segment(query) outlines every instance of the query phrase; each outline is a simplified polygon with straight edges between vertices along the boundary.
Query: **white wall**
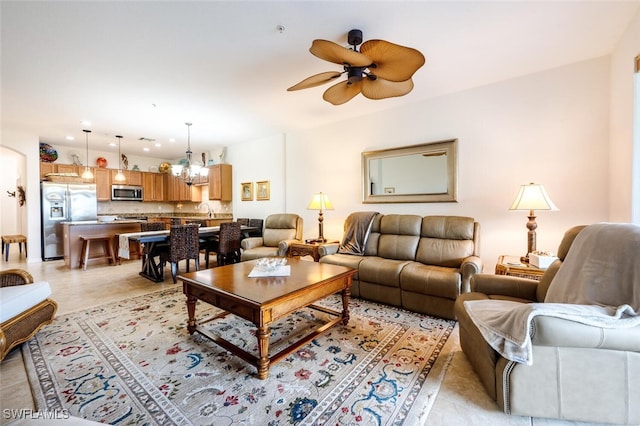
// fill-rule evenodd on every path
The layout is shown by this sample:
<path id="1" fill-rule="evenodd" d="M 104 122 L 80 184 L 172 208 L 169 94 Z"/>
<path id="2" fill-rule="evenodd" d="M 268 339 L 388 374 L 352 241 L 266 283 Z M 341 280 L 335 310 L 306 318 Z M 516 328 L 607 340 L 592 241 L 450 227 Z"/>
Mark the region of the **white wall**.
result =
<path id="1" fill-rule="evenodd" d="M 238 218 L 263 218 L 273 213 L 287 212 L 287 195 L 285 165 L 285 135 L 277 135 L 270 137 L 242 144 L 238 146 L 228 148 L 226 162 L 232 164 L 233 196 L 233 217 Z M 269 181 L 270 191 L 270 200 L 256 200 L 256 185 L 257 181 Z M 253 186 L 253 201 L 241 201 L 241 183 L 251 182 Z"/>
<path id="2" fill-rule="evenodd" d="M 25 156 L 8 148 L 0 147 L 0 168 L 3 172 L 3 177 L 0 181 L 0 235 L 20 234 L 27 235 L 27 206 L 30 204 L 19 205 L 19 198 L 17 188 L 18 185 L 26 187 L 26 177 Z M 7 193 L 15 193 L 13 198 Z"/>
<path id="3" fill-rule="evenodd" d="M 636 91 L 634 101 L 634 81 L 635 57 L 640 54 L 640 11 L 635 16 L 620 40 L 612 56 L 611 65 L 611 103 L 610 126 L 610 168 L 611 172 L 609 205 L 610 209 L 609 217 L 611 221 L 632 222 L 632 215 L 635 209 L 635 222 L 640 224 L 640 134 L 633 134 L 634 103 L 640 108 L 639 91 Z M 631 184 L 634 180 L 639 187 L 633 189 Z M 634 150 L 633 144 L 634 136 L 637 144 Z M 640 123 L 636 123 L 639 127 L 640 132 Z"/>
<path id="4" fill-rule="evenodd" d="M 15 152 L 16 158 L 25 158 L 21 163 L 20 169 L 21 178 L 25 185 L 26 193 L 25 215 L 20 226 L 27 238 L 29 262 L 40 261 L 41 257 L 40 236 L 40 209 L 39 200 L 40 196 L 39 191 L 39 143 L 37 135 L 33 135 L 19 130 L 3 123 L 0 138 L 2 146 Z M 14 178 L 4 169 L 0 171 L 0 179 L 4 180 Z"/>
<path id="5" fill-rule="evenodd" d="M 499 254 L 523 255 L 526 250 L 526 212 L 507 211 L 521 185 L 531 182 L 542 183 L 560 211 L 538 213 L 538 248 L 555 251 L 565 230 L 574 225 L 608 220 L 609 183 L 608 178 L 609 60 L 604 57 L 407 106 L 382 113 L 286 135 L 286 171 L 281 171 L 279 163 L 268 171 L 271 180 L 286 175 L 287 211 L 300 214 L 305 220 L 305 238 L 317 236 L 317 212 L 305 209 L 313 193 L 322 191 L 331 196 L 335 209 L 324 214 L 324 233 L 327 238 L 341 238 L 344 220 L 351 211 L 374 210 L 384 213 L 441 214 L 472 216 L 482 224 L 481 252 L 487 271 L 492 271 Z M 361 204 L 361 151 L 458 138 L 459 197 L 457 203 L 397 204 Z M 233 147 L 235 172 L 241 176 L 245 171 L 235 160 L 235 153 L 250 151 L 250 143 Z"/>

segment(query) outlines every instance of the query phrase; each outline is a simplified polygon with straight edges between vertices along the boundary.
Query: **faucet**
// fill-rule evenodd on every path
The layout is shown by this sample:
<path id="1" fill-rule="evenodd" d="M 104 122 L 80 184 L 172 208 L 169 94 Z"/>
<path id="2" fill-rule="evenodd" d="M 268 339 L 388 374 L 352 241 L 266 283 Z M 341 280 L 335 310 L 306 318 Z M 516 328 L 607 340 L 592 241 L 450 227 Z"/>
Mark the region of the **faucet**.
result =
<path id="1" fill-rule="evenodd" d="M 210 205 L 207 203 L 201 202 L 203 203 L 197 204 L 199 205 L 195 208 L 199 209 L 203 206 L 206 206 L 207 210 L 208 216 L 210 219 L 212 217 L 212 213 Z"/>

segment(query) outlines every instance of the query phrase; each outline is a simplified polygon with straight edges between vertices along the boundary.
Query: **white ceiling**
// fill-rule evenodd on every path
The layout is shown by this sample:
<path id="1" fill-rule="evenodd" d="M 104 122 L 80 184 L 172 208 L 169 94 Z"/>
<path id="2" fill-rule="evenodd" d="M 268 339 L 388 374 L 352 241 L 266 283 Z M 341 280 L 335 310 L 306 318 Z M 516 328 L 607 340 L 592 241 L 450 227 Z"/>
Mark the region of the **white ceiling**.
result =
<path id="1" fill-rule="evenodd" d="M 218 147 L 343 120 L 499 81 L 609 54 L 640 6 L 640 1 L 503 1 L 499 2 L 419 1 L 393 2 L 371 1 L 203 1 L 79 2 L 75 1 L 15 2 L 1 1 L 1 58 L 2 120 L 6 125 L 27 130 L 39 135 L 42 142 L 85 148 L 82 120 L 91 121 L 90 149 L 108 149 L 106 143 L 115 141 L 115 134 L 123 135 L 122 152 L 170 159 L 183 156 L 186 146 L 186 121 L 192 122 L 191 143 L 195 154 Z M 340 70 L 339 66 L 318 59 L 307 51 L 315 38 L 327 39 L 346 46 L 346 33 L 353 28 L 362 29 L 365 40 L 379 38 L 420 50 L 426 56 L 426 64 L 414 76 L 415 89 L 405 97 L 374 101 L 359 96 L 342 106 L 334 106 L 322 100 L 322 93 L 330 85 L 289 93 L 286 88 L 315 73 Z M 143 136 L 163 144 L 157 149 L 149 142 L 137 140 Z M 148 155 L 140 152 L 145 145 L 153 149 Z M 65 140 L 67 135 L 76 137 L 72 143 Z"/>

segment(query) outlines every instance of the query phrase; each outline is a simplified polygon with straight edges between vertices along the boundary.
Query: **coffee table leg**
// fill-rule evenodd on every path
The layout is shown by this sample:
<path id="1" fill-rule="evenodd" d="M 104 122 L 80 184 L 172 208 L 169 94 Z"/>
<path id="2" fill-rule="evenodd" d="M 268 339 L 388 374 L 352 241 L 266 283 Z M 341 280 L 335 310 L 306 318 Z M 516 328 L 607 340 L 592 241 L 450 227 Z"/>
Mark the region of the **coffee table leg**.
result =
<path id="1" fill-rule="evenodd" d="M 196 329 L 195 308 L 196 306 L 197 298 L 193 296 L 187 296 L 187 300 L 188 322 L 187 327 L 189 334 L 193 334 Z"/>
<path id="2" fill-rule="evenodd" d="M 350 286 L 341 291 L 343 308 L 342 315 L 342 319 L 341 324 L 343 325 L 347 325 L 349 321 L 350 317 L 349 312 Z"/>
<path id="3" fill-rule="evenodd" d="M 268 326 L 258 327 L 257 337 L 258 339 L 258 344 L 259 356 L 257 368 L 258 370 L 257 374 L 259 379 L 266 379 L 269 374 L 270 360 L 268 356 L 270 330 Z"/>

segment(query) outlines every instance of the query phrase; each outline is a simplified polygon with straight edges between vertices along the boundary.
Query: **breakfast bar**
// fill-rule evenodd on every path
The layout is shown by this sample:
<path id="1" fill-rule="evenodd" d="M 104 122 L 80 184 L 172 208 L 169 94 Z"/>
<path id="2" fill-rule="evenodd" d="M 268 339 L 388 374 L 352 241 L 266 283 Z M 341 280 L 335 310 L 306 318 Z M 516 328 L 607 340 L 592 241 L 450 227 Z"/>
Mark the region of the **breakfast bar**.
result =
<path id="1" fill-rule="evenodd" d="M 136 232 L 140 232 L 140 220 L 119 220 L 111 222 L 91 221 L 85 221 L 63 222 L 64 256 L 65 266 L 71 269 L 76 269 L 81 267 L 80 263 L 83 243 L 80 237 L 86 237 L 106 235 L 110 236 L 114 238 L 118 234 Z M 130 248 L 131 258 L 138 259 L 140 256 L 139 247 L 133 243 Z M 95 250 L 99 250 L 101 248 L 96 246 Z M 91 257 L 97 253 L 90 253 Z M 91 247 L 92 252 L 95 247 Z"/>

